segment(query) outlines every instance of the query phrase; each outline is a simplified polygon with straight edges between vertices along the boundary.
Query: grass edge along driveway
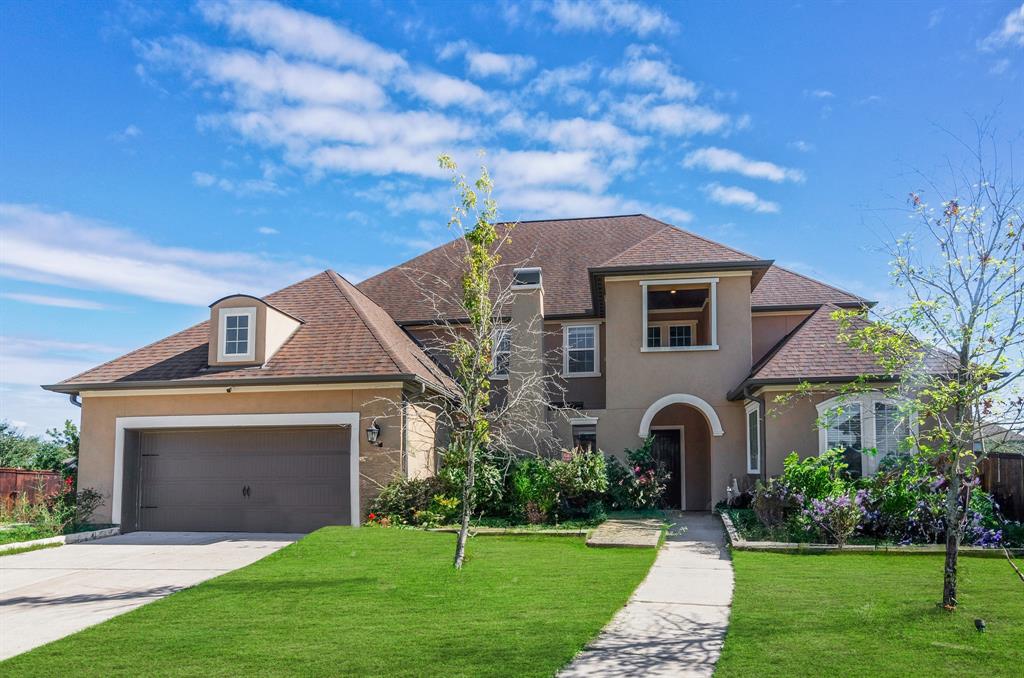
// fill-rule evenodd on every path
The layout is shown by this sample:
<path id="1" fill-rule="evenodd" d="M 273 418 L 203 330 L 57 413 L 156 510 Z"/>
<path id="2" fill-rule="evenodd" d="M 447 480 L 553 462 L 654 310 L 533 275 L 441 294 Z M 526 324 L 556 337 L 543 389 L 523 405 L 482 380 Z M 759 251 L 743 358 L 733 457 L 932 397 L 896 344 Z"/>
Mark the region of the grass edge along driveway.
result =
<path id="1" fill-rule="evenodd" d="M 762 676 L 1006 676 L 1021 677 L 1024 665 L 1024 586 L 1002 558 L 961 557 L 961 597 L 959 610 L 951 615 L 934 606 L 941 599 L 942 555 L 905 555 L 856 553 L 815 555 L 734 551 L 735 588 L 729 629 L 715 678 Z M 988 628 L 985 633 L 978 633 L 973 619 L 985 618 Z"/>
<path id="2" fill-rule="evenodd" d="M 63 675 L 341 675 L 550 676 L 567 663 L 612 617 L 644 577 L 656 554 L 654 549 L 588 549 L 581 538 L 533 537 L 479 537 L 471 541 L 466 569 L 458 573 L 450 566 L 455 536 L 414 530 L 332 527 L 318 531 L 260 561 L 1 663 L 0 675 Z"/>

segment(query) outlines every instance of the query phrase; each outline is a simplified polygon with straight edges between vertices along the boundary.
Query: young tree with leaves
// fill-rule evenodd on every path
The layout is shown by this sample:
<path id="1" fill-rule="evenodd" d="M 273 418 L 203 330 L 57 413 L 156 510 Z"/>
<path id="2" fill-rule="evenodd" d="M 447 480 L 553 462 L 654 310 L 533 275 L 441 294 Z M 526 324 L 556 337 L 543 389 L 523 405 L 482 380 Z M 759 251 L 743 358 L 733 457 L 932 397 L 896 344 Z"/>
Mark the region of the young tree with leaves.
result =
<path id="1" fill-rule="evenodd" d="M 848 393 L 877 387 L 880 376 L 896 380 L 887 390 L 902 402 L 909 432 L 906 446 L 927 459 L 942 477 L 946 535 L 942 606 L 955 611 L 958 600 L 958 557 L 966 526 L 971 492 L 978 482 L 979 463 L 987 451 L 975 445 L 995 423 L 1009 431 L 1020 426 L 1024 409 L 1021 386 L 1024 363 L 1024 183 L 1012 173 L 1014 149 L 1009 147 L 1010 169 L 1007 175 L 991 160 L 998 145 L 986 126 L 980 126 L 977 145 L 967 146 L 971 161 L 940 184 L 922 177 L 927 187 L 909 194 L 909 208 L 915 229 L 888 246 L 893 284 L 906 292 L 907 303 L 875 313 L 869 323 L 858 311 L 837 311 L 841 341 L 875 355 L 881 374 L 865 375 L 842 390 Z"/>

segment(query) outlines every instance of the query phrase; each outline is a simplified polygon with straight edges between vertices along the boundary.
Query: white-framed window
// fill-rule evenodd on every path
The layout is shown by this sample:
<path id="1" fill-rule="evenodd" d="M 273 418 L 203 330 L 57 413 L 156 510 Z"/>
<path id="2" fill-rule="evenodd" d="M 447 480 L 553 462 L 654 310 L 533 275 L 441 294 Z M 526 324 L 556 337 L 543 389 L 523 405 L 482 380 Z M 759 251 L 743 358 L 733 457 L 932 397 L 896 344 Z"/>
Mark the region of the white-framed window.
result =
<path id="1" fill-rule="evenodd" d="M 761 447 L 760 426 L 760 411 L 758 403 L 752 402 L 747 404 L 746 409 L 747 453 L 747 474 L 760 474 Z"/>
<path id="2" fill-rule="evenodd" d="M 598 419 L 595 417 L 583 416 L 570 419 L 573 448 L 578 448 L 593 451 L 597 451 L 597 425 Z"/>
<path id="3" fill-rule="evenodd" d="M 817 404 L 818 417 L 825 426 L 819 427 L 819 455 L 830 449 L 842 449 L 850 472 L 856 475 L 870 475 L 876 472 L 882 459 L 886 457 L 907 452 L 906 443 L 912 432 L 916 433 L 916 423 L 911 415 L 902 408 L 899 401 L 887 397 L 880 393 L 868 393 L 851 396 L 838 396 Z M 875 454 L 865 454 L 865 450 L 875 449 Z"/>
<path id="4" fill-rule="evenodd" d="M 717 319 L 717 290 L 718 278 L 641 279 L 643 335 L 641 352 L 718 350 Z M 700 338 L 697 332 L 697 326 L 701 327 Z"/>
<path id="5" fill-rule="evenodd" d="M 495 327 L 493 332 L 492 355 L 492 378 L 501 379 L 507 379 L 509 374 L 511 353 L 511 328 L 507 326 L 502 325 Z"/>
<path id="6" fill-rule="evenodd" d="M 599 327 L 595 324 L 585 325 L 563 325 L 563 374 L 568 377 L 600 376 Z"/>
<path id="7" fill-rule="evenodd" d="M 219 310 L 219 329 L 218 360 L 223 362 L 238 361 L 251 361 L 255 359 L 256 308 L 251 306 L 246 308 L 228 308 Z"/>
<path id="8" fill-rule="evenodd" d="M 694 322 L 683 324 L 674 324 L 669 326 L 669 347 L 685 347 L 692 346 L 694 342 L 694 332 L 696 323 Z"/>

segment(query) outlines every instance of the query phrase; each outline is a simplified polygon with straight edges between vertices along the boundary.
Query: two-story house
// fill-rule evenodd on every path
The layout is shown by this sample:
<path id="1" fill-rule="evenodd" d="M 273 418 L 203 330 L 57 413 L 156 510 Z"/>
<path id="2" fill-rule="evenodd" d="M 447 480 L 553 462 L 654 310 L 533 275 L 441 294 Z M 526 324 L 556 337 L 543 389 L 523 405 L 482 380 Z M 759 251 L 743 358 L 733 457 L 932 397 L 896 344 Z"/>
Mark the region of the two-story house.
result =
<path id="1" fill-rule="evenodd" d="M 338 522 L 357 524 L 379 487 L 397 474 L 420 477 L 436 471 L 437 431 L 425 423 L 425 398 L 451 392 L 451 381 L 427 351 L 439 304 L 424 301 L 430 282 L 459 279 L 457 240 L 354 286 L 330 270 L 262 298 L 238 294 L 212 303 L 209 320 L 46 389 L 68 394 L 83 407 L 79 486 L 97 488 L 110 499 L 99 517 L 131 529 L 295 531 Z M 870 357 L 839 343 L 831 313 L 837 308 L 867 308 L 867 300 L 641 214 L 609 217 L 521 222 L 501 255 L 516 297 L 502 331 L 542 325 L 537 352 L 563 385 L 559 396 L 574 412 L 553 423 L 564 446 L 592 445 L 617 455 L 653 435 L 657 452 L 672 471 L 668 504 L 690 510 L 708 510 L 732 482 L 780 472 L 784 456 L 794 450 L 804 456 L 837 446 L 845 446 L 866 473 L 878 460 L 859 451 L 877 447 L 881 455 L 895 450 L 901 436 L 892 402 L 863 395 L 820 431 L 815 422 L 834 394 L 825 390 L 778 408 L 773 397 L 804 381 L 834 384 L 878 371 Z M 516 370 L 506 342 L 497 341 L 494 383 Z M 389 416 L 385 403 L 403 402 L 402 415 Z"/>

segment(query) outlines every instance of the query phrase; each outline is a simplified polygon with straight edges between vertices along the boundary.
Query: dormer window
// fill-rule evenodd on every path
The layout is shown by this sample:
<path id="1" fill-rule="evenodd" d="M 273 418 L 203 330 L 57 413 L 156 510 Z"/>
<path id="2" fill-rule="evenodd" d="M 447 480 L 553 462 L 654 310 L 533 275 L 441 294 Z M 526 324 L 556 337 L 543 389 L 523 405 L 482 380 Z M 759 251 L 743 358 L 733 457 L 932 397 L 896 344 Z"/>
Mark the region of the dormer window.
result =
<path id="1" fill-rule="evenodd" d="M 673 351 L 718 350 L 717 327 L 717 278 L 685 278 L 674 280 L 644 280 L 640 282 L 643 302 L 643 342 L 640 349 L 645 352 Z"/>
<path id="2" fill-rule="evenodd" d="M 226 308 L 220 310 L 219 361 L 251 361 L 255 359 L 255 345 L 256 307 L 250 308 Z"/>

